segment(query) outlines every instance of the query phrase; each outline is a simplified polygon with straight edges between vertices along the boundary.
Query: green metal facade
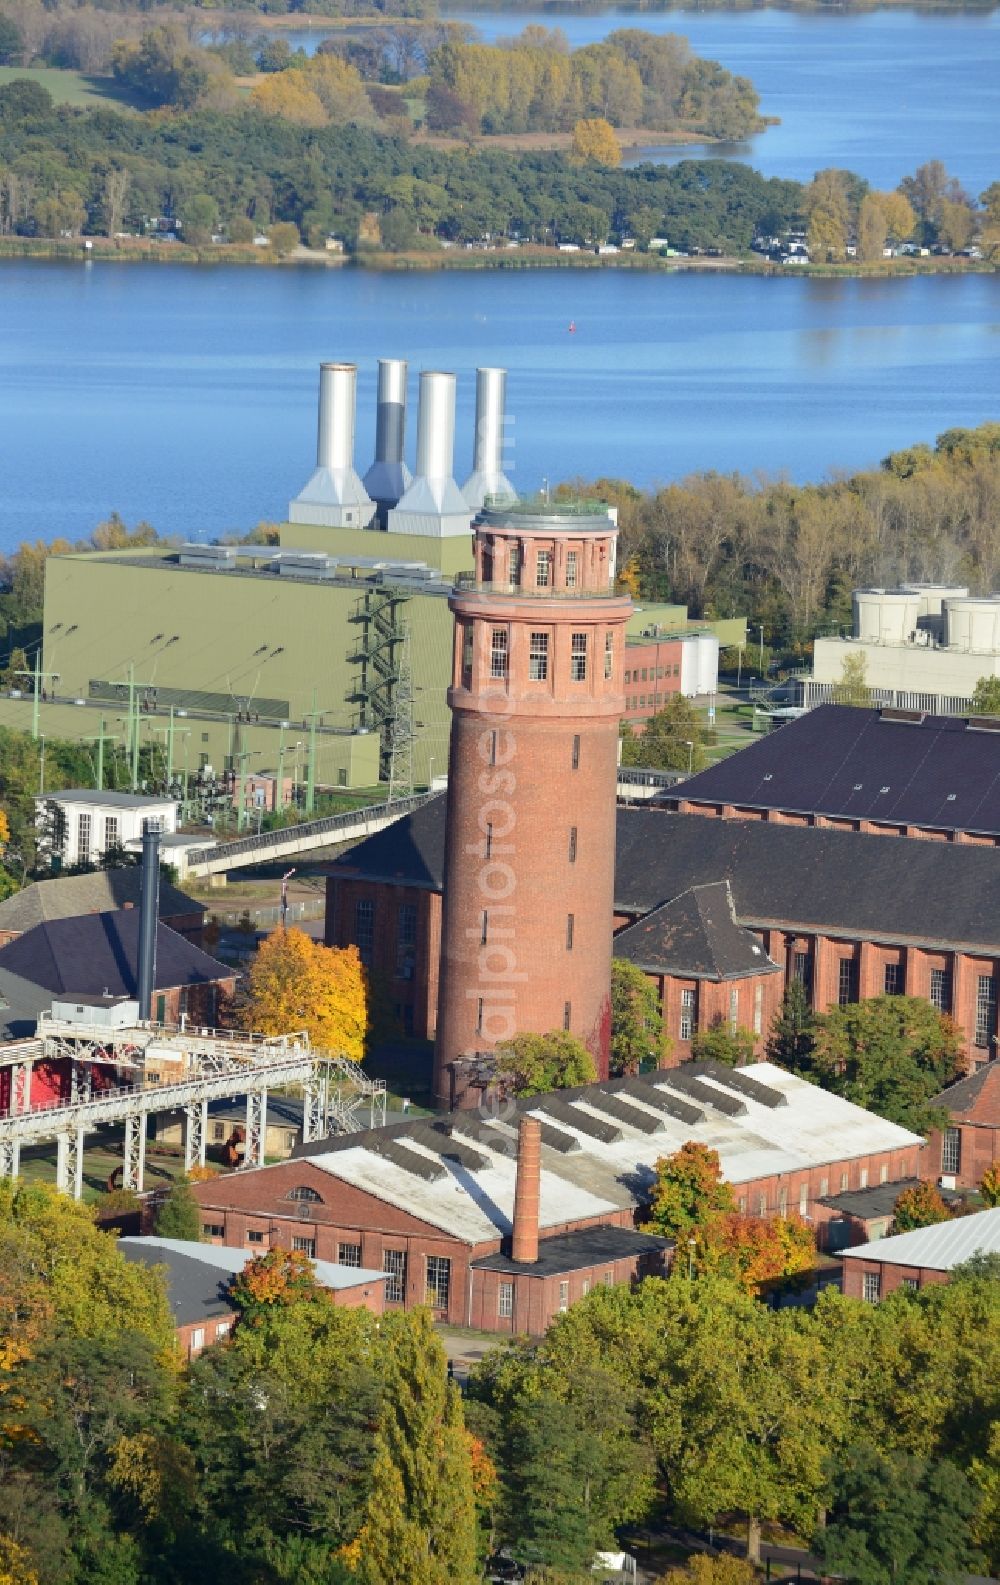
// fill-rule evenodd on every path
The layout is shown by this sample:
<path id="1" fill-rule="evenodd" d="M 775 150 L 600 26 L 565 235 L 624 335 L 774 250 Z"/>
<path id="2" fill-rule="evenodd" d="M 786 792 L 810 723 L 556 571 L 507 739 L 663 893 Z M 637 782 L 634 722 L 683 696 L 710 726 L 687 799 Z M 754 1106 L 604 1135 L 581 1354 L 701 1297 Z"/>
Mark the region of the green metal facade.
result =
<path id="1" fill-rule="evenodd" d="M 50 557 L 46 570 L 43 672 L 59 672 L 58 695 L 86 700 L 86 707 L 43 704 L 41 732 L 80 738 L 96 735 L 103 714 L 111 734 L 128 709 L 130 667 L 134 696 L 152 706 L 142 714 L 143 741 L 163 735 L 171 704 L 175 711 L 174 766 L 183 766 L 185 742 L 191 772 L 207 759 L 218 772 L 236 753 L 251 753 L 250 771 L 277 771 L 281 741 L 285 746 L 285 775 L 290 774 L 296 743 L 307 743 L 311 711 L 318 711 L 316 777 L 320 786 L 371 786 L 378 777 L 379 719 L 371 699 L 377 644 L 370 606 L 378 588 L 360 577 L 314 581 L 262 573 L 182 567 L 161 548 L 148 551 Z M 394 604 L 400 638 L 407 632 L 415 736 L 412 771 L 418 785 L 446 769 L 449 726 L 446 692 L 451 676 L 452 620 L 444 591 L 432 594 L 408 588 Z M 29 712 L 20 701 L 3 701 L 0 720 Z M 336 531 L 326 530 L 325 548 L 336 554 L 348 548 L 329 544 Z M 300 770 L 307 751 L 297 750 Z"/>

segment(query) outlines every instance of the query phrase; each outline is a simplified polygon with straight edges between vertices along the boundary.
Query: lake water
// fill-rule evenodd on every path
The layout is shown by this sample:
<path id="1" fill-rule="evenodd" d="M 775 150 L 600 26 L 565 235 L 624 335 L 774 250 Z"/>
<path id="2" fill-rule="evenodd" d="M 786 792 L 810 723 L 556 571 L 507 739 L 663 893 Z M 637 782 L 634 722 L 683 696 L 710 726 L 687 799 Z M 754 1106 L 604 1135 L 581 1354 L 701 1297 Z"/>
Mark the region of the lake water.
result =
<path id="1" fill-rule="evenodd" d="M 759 91 L 763 113 L 780 117 L 782 123 L 741 145 L 708 150 L 714 156 L 745 159 L 764 173 L 808 181 L 818 168 L 833 166 L 855 170 L 879 188 L 891 188 L 924 161 L 938 157 L 976 195 L 1000 175 L 1000 13 L 941 13 L 896 8 L 849 15 L 761 9 L 743 12 L 681 10 L 657 13 L 610 10 L 596 13 L 448 11 L 448 20 L 469 21 L 486 41 L 510 35 L 530 23 L 563 28 L 574 48 L 596 42 L 620 26 L 687 36 L 696 54 L 720 61 L 729 71 L 750 77 Z M 283 31 L 291 44 L 313 50 L 326 32 Z M 652 156 L 671 160 L 681 157 L 675 150 L 662 150 Z"/>
<path id="2" fill-rule="evenodd" d="M 645 485 L 699 469 L 785 472 L 800 481 L 876 463 L 887 451 L 959 425 L 1000 418 L 1000 275 L 943 276 L 882 281 L 560 271 L 409 275 L 342 270 L 4 262 L 0 275 L 0 552 L 24 538 L 86 535 L 111 509 L 185 536 L 202 537 L 280 517 L 314 465 L 316 366 L 321 359 L 350 359 L 361 364 L 357 454 L 362 472 L 371 455 L 376 356 L 405 356 L 411 361 L 411 403 L 419 367 L 453 368 L 460 376 L 456 474 L 469 471 L 476 363 L 509 367 L 509 473 L 520 490 L 572 476 L 620 475 Z M 416 414 L 411 410 L 408 445 L 412 459 Z"/>

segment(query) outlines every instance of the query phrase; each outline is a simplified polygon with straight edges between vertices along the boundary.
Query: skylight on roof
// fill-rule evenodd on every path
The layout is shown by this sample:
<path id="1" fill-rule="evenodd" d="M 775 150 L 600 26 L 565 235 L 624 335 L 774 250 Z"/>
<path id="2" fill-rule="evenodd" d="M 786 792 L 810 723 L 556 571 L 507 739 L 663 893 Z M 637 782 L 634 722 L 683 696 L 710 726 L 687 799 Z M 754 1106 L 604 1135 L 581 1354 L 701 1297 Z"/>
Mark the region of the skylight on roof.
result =
<path id="1" fill-rule="evenodd" d="M 863 783 L 854 784 L 853 790 L 856 791 L 862 790 Z"/>
<path id="2" fill-rule="evenodd" d="M 880 787 L 880 794 L 885 794 L 890 791 L 890 787 L 887 785 Z"/>
<path id="3" fill-rule="evenodd" d="M 958 795 L 954 793 L 949 793 L 947 796 L 947 801 L 956 801 Z"/>

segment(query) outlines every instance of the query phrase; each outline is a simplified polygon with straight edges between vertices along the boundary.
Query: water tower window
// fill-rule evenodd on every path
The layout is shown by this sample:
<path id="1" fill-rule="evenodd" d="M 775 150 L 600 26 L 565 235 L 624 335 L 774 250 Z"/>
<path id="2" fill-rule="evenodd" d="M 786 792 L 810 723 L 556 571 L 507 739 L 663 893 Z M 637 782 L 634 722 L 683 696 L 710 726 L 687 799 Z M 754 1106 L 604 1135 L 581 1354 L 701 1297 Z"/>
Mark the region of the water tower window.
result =
<path id="1" fill-rule="evenodd" d="M 578 553 L 575 551 L 568 551 L 566 559 L 566 588 L 576 588 L 578 579 Z"/>
<path id="2" fill-rule="evenodd" d="M 516 586 L 520 583 L 522 564 L 522 546 L 515 542 L 509 545 L 509 579 L 511 584 Z"/>
<path id="3" fill-rule="evenodd" d="M 587 676 L 587 643 L 588 635 L 584 632 L 576 632 L 571 635 L 571 658 L 570 675 L 572 681 L 585 681 Z"/>
<path id="4" fill-rule="evenodd" d="M 471 623 L 464 624 L 463 635 L 462 666 L 463 686 L 467 687 L 471 686 L 473 670 L 474 630 Z"/>
<path id="5" fill-rule="evenodd" d="M 536 558 L 536 586 L 541 588 L 550 586 L 551 570 L 551 553 L 547 550 L 538 550 Z"/>
<path id="6" fill-rule="evenodd" d="M 572 748 L 571 767 L 574 770 L 579 769 L 580 761 L 580 755 L 581 739 L 579 734 L 575 734 L 573 738 Z"/>
<path id="7" fill-rule="evenodd" d="M 614 637 L 612 633 L 608 632 L 605 638 L 604 675 L 606 680 L 610 680 L 613 674 L 614 654 Z"/>
<path id="8" fill-rule="evenodd" d="M 497 628 L 492 630 L 491 643 L 491 667 L 490 674 L 492 679 L 506 679 L 508 674 L 508 632 L 506 628 Z"/>
<path id="9" fill-rule="evenodd" d="M 548 671 L 548 656 L 549 636 L 547 632 L 532 632 L 530 636 L 529 657 L 529 680 L 547 681 Z"/>

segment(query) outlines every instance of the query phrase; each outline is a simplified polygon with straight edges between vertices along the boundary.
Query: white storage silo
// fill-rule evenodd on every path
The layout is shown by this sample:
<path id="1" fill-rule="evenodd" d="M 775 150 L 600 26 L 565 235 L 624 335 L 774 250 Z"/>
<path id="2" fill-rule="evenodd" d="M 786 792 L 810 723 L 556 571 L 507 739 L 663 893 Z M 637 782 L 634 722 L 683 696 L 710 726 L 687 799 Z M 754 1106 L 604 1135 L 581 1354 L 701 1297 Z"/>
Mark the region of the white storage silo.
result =
<path id="1" fill-rule="evenodd" d="M 990 654 L 1000 653 L 1000 594 L 976 597 L 947 598 L 945 602 L 945 641 L 949 647 L 964 652 Z"/>
<path id="2" fill-rule="evenodd" d="M 854 638 L 870 643 L 897 645 L 911 642 L 911 635 L 916 630 L 920 606 L 920 596 L 906 589 L 888 590 L 880 588 L 854 590 L 853 594 Z"/>

